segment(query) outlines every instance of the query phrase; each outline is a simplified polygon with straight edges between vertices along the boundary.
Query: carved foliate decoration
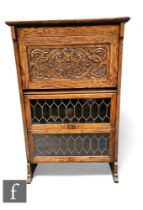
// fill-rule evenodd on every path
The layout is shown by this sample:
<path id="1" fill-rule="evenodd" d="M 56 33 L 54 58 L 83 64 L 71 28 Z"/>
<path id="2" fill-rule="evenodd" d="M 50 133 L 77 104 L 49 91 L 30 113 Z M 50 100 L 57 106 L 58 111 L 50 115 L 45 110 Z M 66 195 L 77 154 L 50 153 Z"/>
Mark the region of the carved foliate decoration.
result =
<path id="1" fill-rule="evenodd" d="M 109 45 L 107 44 L 105 45 L 96 45 L 89 47 L 73 47 L 55 48 L 43 47 L 39 46 L 39 47 L 34 46 L 32 47 L 28 47 L 28 56 L 30 71 L 30 80 L 38 80 L 40 79 L 45 80 L 57 78 L 64 79 L 75 79 L 96 78 L 100 78 L 104 77 L 107 73 L 109 52 Z"/>

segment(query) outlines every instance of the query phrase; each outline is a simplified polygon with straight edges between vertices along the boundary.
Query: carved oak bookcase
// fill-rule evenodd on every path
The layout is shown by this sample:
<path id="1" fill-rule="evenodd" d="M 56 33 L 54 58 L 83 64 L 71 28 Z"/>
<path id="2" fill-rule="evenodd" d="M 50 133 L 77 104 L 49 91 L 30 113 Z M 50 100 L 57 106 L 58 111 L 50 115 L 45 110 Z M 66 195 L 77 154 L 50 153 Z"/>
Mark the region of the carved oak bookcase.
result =
<path id="1" fill-rule="evenodd" d="M 120 18 L 104 19 L 67 20 L 29 21 L 6 22 L 11 28 L 15 54 L 21 104 L 23 119 L 27 160 L 28 174 L 27 183 L 31 182 L 34 171 L 38 163 L 59 162 L 109 162 L 115 182 L 118 182 L 118 140 L 119 118 L 120 94 L 121 76 L 122 51 L 124 32 L 124 24 L 129 20 L 129 16 Z"/>

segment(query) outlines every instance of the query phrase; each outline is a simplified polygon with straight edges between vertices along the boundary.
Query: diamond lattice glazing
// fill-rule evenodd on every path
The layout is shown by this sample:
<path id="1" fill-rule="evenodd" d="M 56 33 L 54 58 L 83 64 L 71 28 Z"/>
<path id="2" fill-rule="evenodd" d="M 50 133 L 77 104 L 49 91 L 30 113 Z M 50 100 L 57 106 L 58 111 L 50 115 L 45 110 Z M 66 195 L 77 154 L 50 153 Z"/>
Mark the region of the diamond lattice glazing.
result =
<path id="1" fill-rule="evenodd" d="M 95 134 L 33 134 L 33 137 L 35 149 L 35 156 L 104 156 L 109 155 L 109 142 L 110 134 L 108 133 L 99 133 Z"/>
<path id="2" fill-rule="evenodd" d="M 85 99 L 31 99 L 30 102 L 31 110 L 32 122 L 33 124 L 37 124 L 66 123 L 109 123 L 110 121 L 110 108 L 111 98 L 89 98 Z"/>

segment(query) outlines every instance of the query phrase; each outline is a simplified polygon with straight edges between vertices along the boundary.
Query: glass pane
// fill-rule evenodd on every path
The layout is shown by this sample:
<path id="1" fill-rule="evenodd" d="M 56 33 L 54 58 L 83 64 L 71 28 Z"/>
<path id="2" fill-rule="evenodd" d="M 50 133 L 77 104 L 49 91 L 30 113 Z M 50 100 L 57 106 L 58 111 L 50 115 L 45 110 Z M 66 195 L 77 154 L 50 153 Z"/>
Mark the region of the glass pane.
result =
<path id="1" fill-rule="evenodd" d="M 34 143 L 35 149 L 35 156 L 104 156 L 109 155 L 109 142 L 110 134 L 108 133 L 100 133 L 96 134 L 33 134 Z"/>
<path id="2" fill-rule="evenodd" d="M 110 121 L 110 108 L 111 98 L 92 98 L 88 99 L 89 98 L 85 99 L 32 99 L 30 100 L 31 112 L 32 122 L 33 124 L 37 124 L 66 123 L 109 123 Z"/>

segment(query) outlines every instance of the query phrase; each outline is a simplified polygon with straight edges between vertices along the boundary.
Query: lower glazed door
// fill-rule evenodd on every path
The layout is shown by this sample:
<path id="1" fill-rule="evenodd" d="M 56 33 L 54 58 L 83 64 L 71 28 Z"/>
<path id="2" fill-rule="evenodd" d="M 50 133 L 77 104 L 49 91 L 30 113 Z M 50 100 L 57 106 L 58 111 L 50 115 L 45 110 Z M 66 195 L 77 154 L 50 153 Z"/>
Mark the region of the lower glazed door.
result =
<path id="1" fill-rule="evenodd" d="M 113 134 L 108 131 L 104 132 L 103 131 L 96 133 L 91 133 L 91 130 L 90 132 L 85 130 L 81 134 L 77 131 L 73 133 L 62 132 L 58 133 L 42 131 L 43 132 L 29 132 L 29 136 L 31 153 L 31 160 L 33 163 L 42 162 L 74 162 L 87 161 L 85 162 L 92 161 L 105 161 L 109 162 L 112 161 L 113 154 L 112 145 L 113 147 L 114 138 Z"/>

